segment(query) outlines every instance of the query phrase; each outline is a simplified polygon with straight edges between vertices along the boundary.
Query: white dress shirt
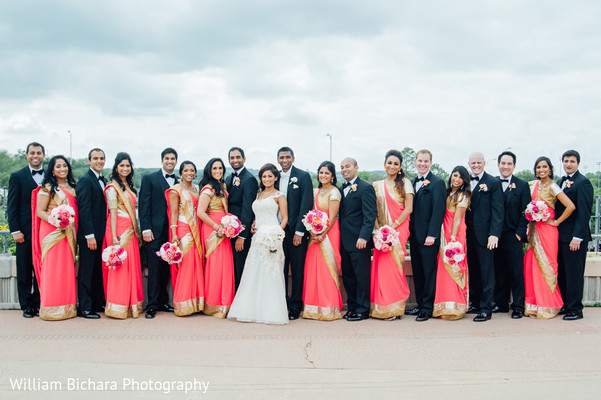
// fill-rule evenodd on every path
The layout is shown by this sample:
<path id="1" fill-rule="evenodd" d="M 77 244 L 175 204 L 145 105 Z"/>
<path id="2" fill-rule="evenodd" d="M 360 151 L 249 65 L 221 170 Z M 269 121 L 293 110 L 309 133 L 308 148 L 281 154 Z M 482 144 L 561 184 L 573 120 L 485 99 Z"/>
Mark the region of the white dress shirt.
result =
<path id="1" fill-rule="evenodd" d="M 476 176 L 480 179 L 478 181 L 474 180 L 471 179 L 471 178 L 475 176 L 476 175 L 470 175 L 470 179 L 471 191 L 474 192 L 475 187 L 478 185 L 479 185 L 484 173 L 484 171 L 483 171 L 478 175 Z"/>

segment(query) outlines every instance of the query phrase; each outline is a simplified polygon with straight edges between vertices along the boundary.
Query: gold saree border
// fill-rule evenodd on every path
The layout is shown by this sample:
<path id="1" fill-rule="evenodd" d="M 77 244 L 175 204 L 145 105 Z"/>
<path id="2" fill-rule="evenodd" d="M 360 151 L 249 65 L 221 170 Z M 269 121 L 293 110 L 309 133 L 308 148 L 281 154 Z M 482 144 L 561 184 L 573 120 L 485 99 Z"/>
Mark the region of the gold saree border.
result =
<path id="1" fill-rule="evenodd" d="M 525 303 L 525 310 L 524 315 L 529 316 L 534 316 L 538 319 L 551 319 L 557 316 L 561 309 L 561 307 L 543 307 L 528 303 Z"/>
<path id="2" fill-rule="evenodd" d="M 557 287 L 558 280 L 557 275 L 550 263 L 542 245 L 535 222 L 530 222 L 530 230 L 529 247 L 533 249 L 534 254 L 542 274 L 551 292 L 554 293 Z"/>
<path id="3" fill-rule="evenodd" d="M 205 241 L 205 246 L 206 252 L 205 257 L 207 260 L 212 253 L 219 245 L 224 240 L 225 236 L 218 236 L 216 232 L 214 230 L 207 238 Z"/>
<path id="4" fill-rule="evenodd" d="M 77 314 L 76 304 L 70 304 L 66 305 L 47 307 L 40 307 L 39 311 L 39 315 L 41 319 L 49 321 L 69 319 L 75 317 Z"/>
<path id="5" fill-rule="evenodd" d="M 136 304 L 130 305 L 121 305 L 113 303 L 107 302 L 105 309 L 105 315 L 115 318 L 120 319 L 125 319 L 129 316 L 134 318 L 138 318 L 139 314 L 143 311 L 143 301 L 141 301 Z"/>
<path id="6" fill-rule="evenodd" d="M 175 316 L 186 316 L 202 311 L 204 307 L 204 297 L 196 297 L 180 302 L 173 302 Z"/>
<path id="7" fill-rule="evenodd" d="M 464 291 L 466 284 L 466 274 L 462 271 L 458 264 L 454 266 L 444 262 L 444 248 L 447 244 L 446 235 L 445 237 L 444 227 L 441 227 L 441 236 L 439 252 L 439 256 L 443 262 L 445 269 L 449 275 L 458 286 Z"/>
<path id="8" fill-rule="evenodd" d="M 331 321 L 343 318 L 342 317 L 339 306 L 325 307 L 310 305 L 305 304 L 302 315 L 303 319 L 311 319 L 325 321 Z"/>
<path id="9" fill-rule="evenodd" d="M 203 311 L 204 314 L 218 318 L 225 319 L 226 316 L 230 308 L 230 306 L 220 305 L 210 305 L 205 302 L 205 305 Z"/>
<path id="10" fill-rule="evenodd" d="M 319 248 L 323 257 L 324 261 L 333 280 L 338 290 L 340 290 L 340 286 L 338 272 L 338 266 L 335 255 L 335 251 L 327 235 L 327 233 L 323 241 L 319 242 Z"/>
<path id="11" fill-rule="evenodd" d="M 384 319 L 404 315 L 405 307 L 406 309 L 407 298 L 387 305 L 379 305 L 375 303 L 370 303 L 370 316 L 375 318 Z"/>
<path id="12" fill-rule="evenodd" d="M 184 236 L 190 235 L 190 238 L 196 246 L 198 253 L 202 260 L 202 247 L 200 235 L 200 231 L 197 214 L 192 201 L 191 197 L 193 194 L 183 188 L 182 184 L 177 184 L 170 188 L 170 190 L 175 191 L 178 195 L 180 200 L 179 217 L 184 217 L 185 221 L 180 221 L 187 225 L 190 230 L 190 232 Z M 191 246 L 184 245 L 185 249 L 182 250 L 184 256 L 191 247 Z M 183 243 L 183 237 L 182 239 L 182 245 Z"/>
<path id="13" fill-rule="evenodd" d="M 467 303 L 447 302 L 440 302 L 434 304 L 433 317 L 439 317 L 444 320 L 456 320 L 460 319 L 464 316 L 468 309 Z"/>

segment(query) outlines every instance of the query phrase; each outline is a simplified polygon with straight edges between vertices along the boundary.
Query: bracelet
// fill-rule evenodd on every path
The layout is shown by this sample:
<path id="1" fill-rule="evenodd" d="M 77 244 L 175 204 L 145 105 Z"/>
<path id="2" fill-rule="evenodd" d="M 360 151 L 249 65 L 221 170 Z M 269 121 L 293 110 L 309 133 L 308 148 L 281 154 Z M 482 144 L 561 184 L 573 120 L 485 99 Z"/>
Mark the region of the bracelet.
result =
<path id="1" fill-rule="evenodd" d="M 213 230 L 216 230 L 219 226 L 219 225 L 215 223 L 213 227 Z"/>
<path id="2" fill-rule="evenodd" d="M 170 228 L 175 228 L 173 227 L 177 228 L 177 225 L 171 225 Z"/>

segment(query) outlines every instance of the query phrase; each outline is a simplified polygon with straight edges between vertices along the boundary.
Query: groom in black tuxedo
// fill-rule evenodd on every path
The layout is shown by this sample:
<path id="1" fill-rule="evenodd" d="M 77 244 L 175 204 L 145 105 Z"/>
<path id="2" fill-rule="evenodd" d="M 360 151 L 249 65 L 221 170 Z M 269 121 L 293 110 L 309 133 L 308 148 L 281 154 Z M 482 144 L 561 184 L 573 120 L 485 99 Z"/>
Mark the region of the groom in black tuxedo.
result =
<path id="1" fill-rule="evenodd" d="M 558 183 L 568 198 L 573 202 L 576 207 L 575 211 L 558 227 L 559 233 L 558 270 L 558 283 L 564 302 L 564 320 L 577 320 L 583 318 L 583 306 L 582 302 L 584 282 L 584 274 L 588 242 L 592 239 L 589 224 L 591 215 L 594 190 L 590 181 L 578 171 L 580 160 L 580 154 L 574 150 L 564 152 L 562 159 L 563 167 L 566 174 Z M 564 205 L 558 200 L 555 211 L 556 215 L 562 215 L 565 209 Z"/>
<path id="2" fill-rule="evenodd" d="M 498 246 L 498 240 L 501 235 L 504 217 L 504 206 L 501 182 L 496 178 L 488 174 L 484 170 L 486 164 L 483 153 L 476 152 L 469 155 L 469 165 L 472 174 L 471 179 L 472 196 L 470 206 L 466 213 L 466 237 L 468 269 L 470 279 L 469 286 L 472 305 L 469 312 L 478 313 L 473 321 L 480 322 L 490 320 L 492 316 L 493 301 L 495 285 L 494 251 Z"/>
<path id="3" fill-rule="evenodd" d="M 79 302 L 78 309 L 78 316 L 89 319 L 97 319 L 101 317 L 96 313 L 103 310 L 105 301 L 103 285 L 102 262 L 102 245 L 106 227 L 106 219 L 107 213 L 105 197 L 103 192 L 107 181 L 102 175 L 102 170 L 105 164 L 105 152 L 98 148 L 93 148 L 88 155 L 88 163 L 90 168 L 79 180 L 76 187 L 76 191 L 79 216 L 79 222 L 77 236 L 79 248 L 78 293 Z"/>
<path id="4" fill-rule="evenodd" d="M 419 175 L 412 181 L 415 191 L 412 213 L 410 217 L 410 241 L 411 257 L 417 305 L 415 309 L 407 311 L 406 315 L 415 315 L 418 322 L 426 321 L 432 316 L 435 296 L 438 256 L 442 223 L 444 219 L 446 206 L 446 187 L 444 181 L 429 170 L 432 164 L 432 153 L 428 150 L 421 150 L 416 154 L 415 163 Z"/>
<path id="5" fill-rule="evenodd" d="M 148 275 L 147 290 L 148 294 L 146 308 L 146 318 L 150 319 L 155 317 L 157 311 L 166 311 L 173 312 L 173 307 L 169 305 L 169 296 L 167 290 L 170 274 L 169 264 L 156 255 L 162 244 L 169 241 L 169 221 L 167 213 L 167 204 L 165 191 L 178 182 L 174 172 L 177 161 L 177 152 L 172 148 L 166 148 L 161 154 L 162 169 L 143 176 L 139 196 L 139 216 L 143 239 L 147 243 L 148 259 Z"/>
<path id="6" fill-rule="evenodd" d="M 252 204 L 257 197 L 258 185 L 256 178 L 244 167 L 246 159 L 243 149 L 236 147 L 232 147 L 229 151 L 228 156 L 229 162 L 234 171 L 226 180 L 226 184 L 229 196 L 228 199 L 228 206 L 229 212 L 238 217 L 245 228 L 238 237 L 231 239 L 231 243 L 234 250 L 235 288 L 238 289 L 244 266 L 250 246 L 251 232 L 251 225 L 254 219 L 254 214 L 252 208 Z"/>
<path id="7" fill-rule="evenodd" d="M 528 183 L 513 174 L 516 166 L 516 155 L 510 151 L 504 151 L 498 157 L 498 165 L 503 192 L 504 208 L 504 215 L 502 231 L 498 247 L 495 251 L 495 306 L 492 312 L 508 312 L 510 292 L 512 296 L 512 319 L 522 318 L 524 314 L 525 291 L 523 257 L 524 259 L 523 245 L 527 240 L 526 236 L 528 222 L 524 216 L 524 211 L 531 200 L 530 189 Z"/>
<path id="8" fill-rule="evenodd" d="M 371 251 L 373 247 L 372 233 L 377 215 L 376 195 L 373 186 L 357 177 L 358 168 L 357 161 L 352 158 L 345 158 L 341 164 L 341 173 L 346 182 L 342 186 L 343 197 L 342 197 L 339 215 L 341 238 L 341 264 L 344 286 L 346 290 L 348 311 L 344 317 L 348 321 L 357 321 L 369 318 L 370 308 L 370 289 Z"/>
<path id="9" fill-rule="evenodd" d="M 288 208 L 288 223 L 285 228 L 285 235 L 283 246 L 285 255 L 284 274 L 287 283 L 289 268 L 292 276 L 291 293 L 287 298 L 287 302 L 290 320 L 298 319 L 303 308 L 302 298 L 304 279 L 304 266 L 308 240 L 302 220 L 307 213 L 313 208 L 313 190 L 312 181 L 309 174 L 293 166 L 294 160 L 294 151 L 288 147 L 283 147 L 278 150 L 277 157 L 282 170 L 280 176 L 279 191 L 286 195 Z"/>
<path id="10" fill-rule="evenodd" d="M 26 150 L 26 157 L 29 165 L 10 174 L 7 203 L 7 210 L 10 232 L 16 244 L 17 284 L 19 303 L 25 318 L 31 318 L 38 314 L 40 303 L 40 297 L 37 279 L 34 275 L 32 252 L 32 212 L 31 205 L 32 191 L 42 184 L 44 176 L 42 165 L 45 155 L 45 149 L 40 143 L 35 142 L 28 144 Z"/>

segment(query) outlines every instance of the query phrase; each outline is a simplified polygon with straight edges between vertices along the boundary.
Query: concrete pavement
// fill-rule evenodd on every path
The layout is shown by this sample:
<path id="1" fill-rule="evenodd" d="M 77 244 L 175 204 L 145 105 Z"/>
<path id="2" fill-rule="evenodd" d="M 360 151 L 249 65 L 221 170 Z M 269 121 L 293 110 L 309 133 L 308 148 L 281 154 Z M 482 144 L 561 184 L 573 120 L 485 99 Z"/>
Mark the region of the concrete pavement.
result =
<path id="1" fill-rule="evenodd" d="M 483 399 L 553 399 L 566 398 L 601 399 L 601 308 L 586 308 L 584 320 L 568 322 L 558 318 L 548 321 L 530 319 L 511 320 L 509 314 L 497 314 L 487 323 L 473 323 L 470 316 L 458 321 L 430 320 L 421 324 L 406 316 L 396 321 L 371 320 L 350 323 L 343 320 L 328 322 L 297 320 L 286 326 L 273 326 L 226 321 L 202 315 L 180 318 L 160 312 L 154 320 L 137 319 L 113 320 L 103 315 L 100 320 L 76 319 L 54 322 L 22 318 L 20 311 L 0 311 L 0 399 L 48 398 L 125 399 L 144 398 L 221 399 L 330 399 L 338 397 L 348 399 Z M 185 392 L 184 386 L 196 384 L 196 390 Z M 34 390 L 45 384 L 56 390 Z"/>

